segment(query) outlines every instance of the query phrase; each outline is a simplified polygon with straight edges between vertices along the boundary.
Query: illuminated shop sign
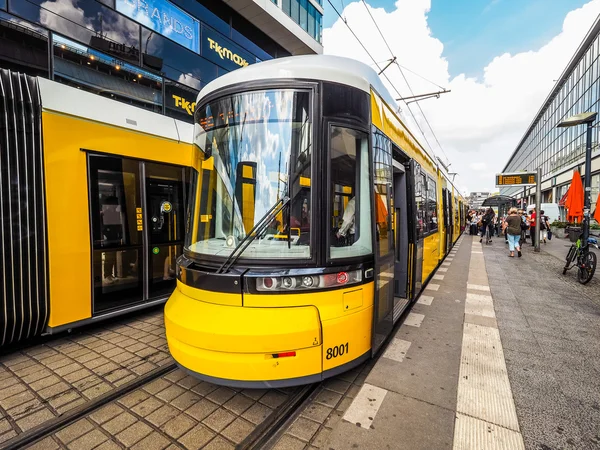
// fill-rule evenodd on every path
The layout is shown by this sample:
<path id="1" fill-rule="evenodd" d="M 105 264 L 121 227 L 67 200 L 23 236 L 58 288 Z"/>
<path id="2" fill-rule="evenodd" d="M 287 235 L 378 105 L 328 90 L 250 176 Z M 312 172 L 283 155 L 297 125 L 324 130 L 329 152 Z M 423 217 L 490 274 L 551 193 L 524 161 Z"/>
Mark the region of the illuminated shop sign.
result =
<path id="1" fill-rule="evenodd" d="M 199 52 L 199 44 L 200 28 L 197 20 L 166 0 L 116 0 L 116 9 L 120 12 L 130 17 L 145 26 L 195 52 Z"/>
<path id="2" fill-rule="evenodd" d="M 247 66 L 256 62 L 256 58 L 219 34 L 203 26 L 202 29 L 202 56 L 229 70 L 233 70 L 238 68 Z"/>
<path id="3" fill-rule="evenodd" d="M 180 88 L 178 86 L 168 83 L 165 87 L 166 106 L 171 109 L 173 109 L 191 116 L 193 116 L 195 109 L 197 93 L 191 92 L 188 90 Z"/>
<path id="4" fill-rule="evenodd" d="M 193 115 L 195 107 L 195 101 L 188 100 L 183 97 L 173 94 L 172 93 L 171 98 L 176 108 L 178 108 L 184 111 L 189 115 Z"/>

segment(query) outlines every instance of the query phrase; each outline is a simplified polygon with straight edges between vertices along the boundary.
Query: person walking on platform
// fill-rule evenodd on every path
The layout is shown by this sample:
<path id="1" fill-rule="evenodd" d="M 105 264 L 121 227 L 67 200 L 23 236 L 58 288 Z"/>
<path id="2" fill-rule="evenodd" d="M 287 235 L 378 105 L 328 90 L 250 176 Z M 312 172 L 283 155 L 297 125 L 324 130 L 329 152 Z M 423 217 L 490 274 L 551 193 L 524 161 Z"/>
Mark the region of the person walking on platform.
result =
<path id="1" fill-rule="evenodd" d="M 547 215 L 546 217 L 544 210 L 540 210 L 540 244 L 542 241 L 545 245 L 547 243 L 548 231 L 550 228 L 549 219 Z"/>
<path id="2" fill-rule="evenodd" d="M 522 221 L 521 230 L 520 246 L 526 243 L 527 243 L 527 236 L 526 232 L 529 228 L 529 224 L 527 219 L 526 212 L 522 210 L 518 210 L 518 214 Z"/>
<path id="3" fill-rule="evenodd" d="M 531 214 L 529 218 L 530 232 L 531 239 L 532 243 L 532 246 L 535 246 L 536 239 L 539 239 L 539 236 L 536 236 L 536 229 L 535 231 L 536 223 L 536 210 L 534 207 L 531 212 Z"/>
<path id="4" fill-rule="evenodd" d="M 492 208 L 488 208 L 488 209 L 481 219 L 482 223 L 482 226 L 480 242 L 481 243 L 483 239 L 486 235 L 486 231 L 490 230 L 489 231 L 489 240 L 486 236 L 486 244 L 490 242 L 493 235 L 493 220 L 495 216 L 495 213 Z"/>
<path id="5" fill-rule="evenodd" d="M 514 252 L 516 248 L 518 253 L 518 257 L 522 257 L 520 240 L 521 238 L 521 229 L 522 219 L 518 212 L 517 208 L 514 207 L 509 210 L 509 215 L 505 220 L 503 224 L 503 229 L 506 233 L 509 245 L 510 257 L 514 257 Z"/>

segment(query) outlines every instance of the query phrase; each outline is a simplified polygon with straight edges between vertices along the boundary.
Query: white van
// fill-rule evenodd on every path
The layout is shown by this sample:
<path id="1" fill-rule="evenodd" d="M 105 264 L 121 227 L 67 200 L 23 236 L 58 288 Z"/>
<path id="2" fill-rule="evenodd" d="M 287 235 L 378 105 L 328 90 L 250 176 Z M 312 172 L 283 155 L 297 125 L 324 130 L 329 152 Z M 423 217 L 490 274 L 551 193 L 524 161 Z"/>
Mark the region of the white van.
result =
<path id="1" fill-rule="evenodd" d="M 548 218 L 549 224 L 560 218 L 560 213 L 558 204 L 554 203 L 541 203 L 541 209 Z M 527 210 L 527 214 L 530 215 L 533 208 L 535 208 L 535 204 L 531 204 L 533 205 L 528 205 Z"/>

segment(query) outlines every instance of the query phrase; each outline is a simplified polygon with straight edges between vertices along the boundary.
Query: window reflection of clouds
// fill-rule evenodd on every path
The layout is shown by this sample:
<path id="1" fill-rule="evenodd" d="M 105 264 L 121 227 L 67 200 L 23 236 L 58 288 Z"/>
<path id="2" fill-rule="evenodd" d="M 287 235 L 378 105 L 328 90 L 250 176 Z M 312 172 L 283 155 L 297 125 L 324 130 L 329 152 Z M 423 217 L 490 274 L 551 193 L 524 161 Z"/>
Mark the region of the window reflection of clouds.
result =
<path id="1" fill-rule="evenodd" d="M 218 127 L 200 135 L 200 148 L 217 144 L 213 151 L 220 158 L 229 178 L 229 183 L 232 188 L 236 183 L 236 166 L 241 161 L 257 162 L 255 217 L 260 218 L 278 199 L 288 194 L 288 183 L 287 176 L 291 153 L 294 99 L 294 91 L 263 91 L 261 92 L 251 92 L 213 102 L 214 108 L 206 107 L 206 116 L 214 115 Z M 230 119 L 224 116 L 222 125 L 218 116 L 222 112 L 225 116 L 229 110 L 234 113 Z"/>
<path id="2" fill-rule="evenodd" d="M 102 32 L 102 36 L 117 43 L 132 46 L 139 47 L 139 28 L 137 24 L 115 12 L 96 3 L 87 3 L 81 8 L 79 0 L 48 0 L 40 3 L 40 24 L 66 35 L 87 43 L 94 32 Z"/>

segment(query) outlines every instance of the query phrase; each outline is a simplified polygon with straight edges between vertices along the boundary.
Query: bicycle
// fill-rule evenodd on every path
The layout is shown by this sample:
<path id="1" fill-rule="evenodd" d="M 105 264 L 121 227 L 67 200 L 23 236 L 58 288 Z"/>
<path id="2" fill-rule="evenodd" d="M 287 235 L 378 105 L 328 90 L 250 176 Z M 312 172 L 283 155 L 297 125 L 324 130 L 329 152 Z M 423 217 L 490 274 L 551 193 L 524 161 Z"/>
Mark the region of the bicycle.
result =
<path id="1" fill-rule="evenodd" d="M 597 239 L 594 237 L 590 236 L 586 245 L 581 242 L 582 235 L 580 235 L 577 241 L 570 248 L 566 258 L 566 264 L 563 270 L 563 276 L 570 270 L 577 265 L 578 271 L 577 277 L 580 284 L 587 284 L 593 277 L 596 269 L 597 259 L 596 254 L 590 251 L 588 247 L 592 246 L 598 249 L 599 247 Z"/>

